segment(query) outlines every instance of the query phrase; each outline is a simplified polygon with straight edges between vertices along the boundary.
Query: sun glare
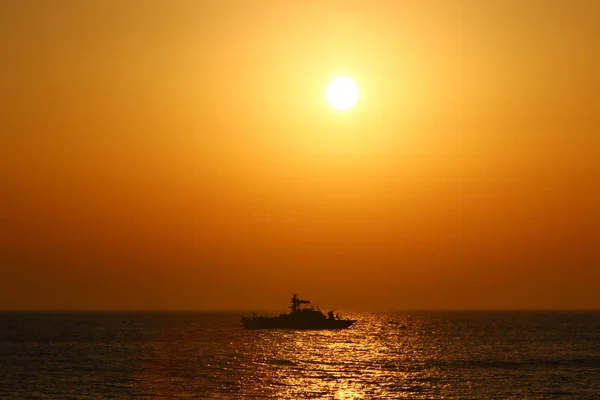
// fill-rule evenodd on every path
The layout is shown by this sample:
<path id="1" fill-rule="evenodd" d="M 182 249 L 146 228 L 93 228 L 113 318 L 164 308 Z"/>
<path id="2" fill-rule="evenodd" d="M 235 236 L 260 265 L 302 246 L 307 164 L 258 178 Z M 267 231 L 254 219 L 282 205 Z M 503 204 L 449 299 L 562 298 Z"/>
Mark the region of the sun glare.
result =
<path id="1" fill-rule="evenodd" d="M 359 92 L 357 85 L 351 78 L 343 76 L 344 77 L 337 77 L 332 80 L 327 87 L 326 92 L 326 98 L 329 104 L 334 108 L 341 111 L 347 110 L 353 107 L 358 100 Z"/>

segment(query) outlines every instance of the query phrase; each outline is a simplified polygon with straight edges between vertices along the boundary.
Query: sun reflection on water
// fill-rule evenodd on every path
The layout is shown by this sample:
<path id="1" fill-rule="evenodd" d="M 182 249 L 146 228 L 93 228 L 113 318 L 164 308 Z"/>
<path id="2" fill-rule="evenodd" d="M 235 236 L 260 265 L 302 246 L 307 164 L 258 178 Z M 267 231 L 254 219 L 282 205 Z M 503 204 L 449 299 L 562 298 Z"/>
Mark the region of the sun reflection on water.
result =
<path id="1" fill-rule="evenodd" d="M 338 331 L 249 331 L 247 335 L 256 335 L 253 352 L 258 358 L 258 366 L 253 377 L 247 377 L 257 383 L 243 382 L 249 393 L 261 392 L 266 395 L 282 398 L 294 398 L 305 397 L 347 399 L 396 397 L 389 390 L 392 386 L 397 387 L 403 379 L 410 380 L 411 373 L 403 370 L 403 361 L 411 352 L 409 348 L 413 346 L 415 332 L 404 329 L 379 329 L 385 316 L 373 314 L 368 316 L 361 315 L 360 322 L 348 330 Z M 270 382 L 268 394 L 265 390 L 264 382 Z M 406 321 L 396 321 L 399 327 L 405 326 Z"/>
<path id="2" fill-rule="evenodd" d="M 40 314 L 32 318 L 22 314 L 4 315 L 9 330 L 3 332 L 9 378 L 0 391 L 12 398 L 28 399 L 36 396 L 28 388 L 46 386 L 51 398 L 59 392 L 76 399 L 105 397 L 174 399 L 195 398 L 222 399 L 255 398 L 301 399 L 310 398 L 343 399 L 416 399 L 461 398 L 483 399 L 552 398 L 595 399 L 600 390 L 596 376 L 600 354 L 598 348 L 600 328 L 598 312 L 428 312 L 353 315 L 359 322 L 346 331 L 252 331 L 241 328 L 238 314 L 221 312 L 170 312 L 166 313 L 66 313 L 58 315 Z M 38 329 L 40 317 L 51 322 L 50 329 Z M 57 371 L 58 379 L 48 382 L 48 371 Z"/>
<path id="3" fill-rule="evenodd" d="M 145 344 L 145 350 L 136 376 L 140 395 L 161 396 L 168 392 L 170 397 L 200 395 L 212 398 L 244 397 L 289 399 L 308 398 L 352 399 L 375 398 L 418 398 L 425 393 L 440 393 L 439 380 L 443 374 L 435 363 L 449 343 L 432 341 L 431 329 L 439 329 L 450 333 L 451 327 L 433 325 L 423 329 L 422 320 L 407 313 L 387 314 L 363 313 L 347 316 L 359 321 L 349 329 L 335 331 L 243 330 L 236 319 L 224 319 L 223 326 L 219 326 L 210 321 L 188 321 L 182 324 L 174 322 L 166 325 L 157 331 L 156 340 Z"/>

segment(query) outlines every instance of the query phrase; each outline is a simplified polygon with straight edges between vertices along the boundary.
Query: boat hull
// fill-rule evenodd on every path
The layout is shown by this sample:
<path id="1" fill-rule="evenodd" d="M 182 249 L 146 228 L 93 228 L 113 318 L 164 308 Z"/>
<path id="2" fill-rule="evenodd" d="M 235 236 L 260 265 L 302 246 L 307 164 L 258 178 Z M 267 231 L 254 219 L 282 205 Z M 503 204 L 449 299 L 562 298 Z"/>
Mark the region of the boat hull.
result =
<path id="1" fill-rule="evenodd" d="M 355 320 L 335 320 L 313 321 L 300 321 L 288 320 L 285 318 L 275 317 L 271 318 L 265 317 L 257 317 L 253 318 L 242 318 L 241 321 L 245 329 L 282 329 L 305 330 L 333 330 L 346 329 L 356 322 Z"/>
<path id="2" fill-rule="evenodd" d="M 305 330 L 333 330 L 346 329 L 356 322 L 356 320 L 342 319 L 338 316 L 334 316 L 333 310 L 327 313 L 327 317 L 321 311 L 310 306 L 310 301 L 300 299 L 297 294 L 293 294 L 290 307 L 291 313 L 270 317 L 253 315 L 253 318 L 245 317 L 241 317 L 241 322 L 246 329 L 282 329 Z"/>

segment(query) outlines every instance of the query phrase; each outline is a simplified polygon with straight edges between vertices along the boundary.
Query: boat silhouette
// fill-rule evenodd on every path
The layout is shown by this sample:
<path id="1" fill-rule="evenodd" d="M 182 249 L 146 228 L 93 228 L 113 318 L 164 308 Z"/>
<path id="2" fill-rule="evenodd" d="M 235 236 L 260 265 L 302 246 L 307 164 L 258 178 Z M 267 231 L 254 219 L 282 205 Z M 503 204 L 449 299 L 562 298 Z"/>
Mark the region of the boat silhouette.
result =
<path id="1" fill-rule="evenodd" d="M 314 308 L 309 300 L 301 300 L 297 294 L 293 294 L 291 300 L 290 313 L 283 313 L 278 316 L 272 317 L 258 316 L 254 315 L 251 317 L 242 317 L 241 321 L 245 329 L 302 329 L 307 330 L 330 329 L 345 329 L 351 326 L 357 320 L 341 319 L 338 315 L 334 315 L 333 310 L 328 312 L 326 317 L 320 310 Z"/>

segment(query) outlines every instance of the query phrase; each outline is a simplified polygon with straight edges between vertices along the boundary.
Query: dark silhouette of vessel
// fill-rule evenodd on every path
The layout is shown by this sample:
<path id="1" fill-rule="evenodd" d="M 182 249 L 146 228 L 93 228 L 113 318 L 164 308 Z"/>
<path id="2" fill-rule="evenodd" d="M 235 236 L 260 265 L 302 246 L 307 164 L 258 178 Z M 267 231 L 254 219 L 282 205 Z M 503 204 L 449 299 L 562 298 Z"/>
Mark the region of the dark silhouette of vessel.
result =
<path id="1" fill-rule="evenodd" d="M 326 329 L 345 329 L 351 326 L 357 320 L 344 319 L 340 319 L 339 315 L 334 315 L 333 311 L 328 312 L 326 317 L 320 310 L 314 308 L 308 300 L 300 300 L 297 294 L 293 294 L 291 300 L 290 313 L 283 313 L 278 316 L 272 317 L 256 316 L 250 317 L 242 317 L 241 321 L 246 329 L 305 329 L 309 330 Z"/>

